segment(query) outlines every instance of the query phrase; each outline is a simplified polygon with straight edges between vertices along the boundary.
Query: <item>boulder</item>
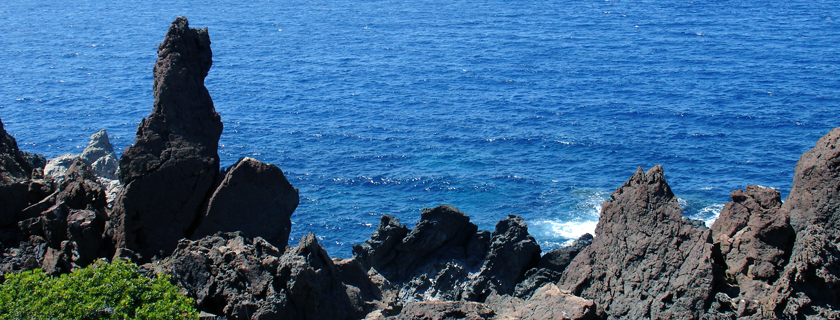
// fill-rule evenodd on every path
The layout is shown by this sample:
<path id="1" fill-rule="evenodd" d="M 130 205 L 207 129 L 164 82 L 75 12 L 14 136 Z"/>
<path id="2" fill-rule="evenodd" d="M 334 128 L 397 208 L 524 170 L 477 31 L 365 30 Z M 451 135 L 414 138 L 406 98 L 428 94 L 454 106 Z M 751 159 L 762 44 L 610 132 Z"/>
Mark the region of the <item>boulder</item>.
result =
<path id="1" fill-rule="evenodd" d="M 664 318 L 696 319 L 701 316 L 713 297 L 714 274 L 710 231 L 702 231 L 685 224 L 678 201 L 665 181 L 662 166 L 655 166 L 645 173 L 641 168 L 604 203 L 596 230 L 596 236 L 590 245 L 575 257 L 564 272 L 557 286 L 578 296 L 596 301 L 600 317 L 620 319 L 641 319 Z"/>
<path id="2" fill-rule="evenodd" d="M 186 17 L 178 17 L 172 24 L 158 50 L 158 58 L 154 68 L 154 110 L 138 126 L 135 143 L 126 149 L 119 161 L 119 178 L 125 189 L 118 195 L 111 213 L 109 232 L 116 246 L 131 249 L 148 259 L 155 255 L 164 256 L 173 250 L 180 239 L 188 237 L 202 213 L 207 195 L 213 190 L 219 170 L 218 143 L 223 127 L 204 82 L 213 61 L 207 29 L 190 28 Z"/>
<path id="3" fill-rule="evenodd" d="M 289 183 L 280 169 L 274 165 L 266 164 L 251 158 L 243 158 L 233 165 L 225 175 L 221 183 L 210 197 L 208 207 L 191 238 L 200 238 L 220 231 L 224 232 L 241 231 L 246 237 L 262 237 L 278 247 L 286 247 L 291 227 L 291 216 L 299 203 L 298 191 Z"/>
<path id="4" fill-rule="evenodd" d="M 727 203 L 721 211 L 719 217 L 711 227 L 713 240 L 716 250 L 720 252 L 721 260 L 717 262 L 722 267 L 730 285 L 737 287 L 736 291 L 729 290 L 737 299 L 746 299 L 758 304 L 758 300 L 763 299 L 770 294 L 770 286 L 779 276 L 788 259 L 795 235 L 789 223 L 788 216 L 779 210 L 782 204 L 779 192 L 775 189 L 750 185 L 744 190 L 733 191 L 731 195 L 732 201 Z M 772 310 L 768 310 L 772 315 Z"/>

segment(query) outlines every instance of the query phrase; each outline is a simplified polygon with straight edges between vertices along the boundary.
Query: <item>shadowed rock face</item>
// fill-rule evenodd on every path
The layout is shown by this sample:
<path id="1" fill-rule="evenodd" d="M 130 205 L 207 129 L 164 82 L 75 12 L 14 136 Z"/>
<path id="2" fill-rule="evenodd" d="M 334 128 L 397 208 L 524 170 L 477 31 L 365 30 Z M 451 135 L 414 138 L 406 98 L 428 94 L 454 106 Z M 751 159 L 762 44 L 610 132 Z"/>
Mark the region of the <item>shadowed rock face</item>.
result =
<path id="1" fill-rule="evenodd" d="M 793 186 L 789 196 L 781 208 L 782 214 L 789 214 L 791 227 L 797 232 L 789 262 L 785 267 L 780 278 L 775 285 L 774 292 L 767 304 L 775 311 L 775 315 L 781 317 L 791 317 L 838 318 L 840 314 L 837 309 L 840 304 L 840 293 L 837 289 L 840 284 L 840 211 L 840 142 L 840 128 L 836 128 L 820 139 L 814 148 L 803 154 L 796 166 Z"/>
<path id="2" fill-rule="evenodd" d="M 299 203 L 298 191 L 288 181 L 280 168 L 270 164 L 266 164 L 250 158 L 243 158 L 231 167 L 216 190 L 210 198 L 206 212 L 203 216 L 197 230 L 193 233 L 192 238 L 198 238 L 212 234 L 219 231 L 225 232 L 240 231 L 247 236 L 261 236 L 276 246 L 283 247 L 287 245 L 291 224 L 290 218 Z"/>
<path id="3" fill-rule="evenodd" d="M 15 139 L 4 130 L 2 122 L 0 122 L 0 227 L 6 226 L 13 223 L 17 220 L 16 214 L 28 205 L 29 199 L 28 197 L 29 179 L 33 169 L 27 161 L 24 153 L 19 150 Z"/>
<path id="4" fill-rule="evenodd" d="M 212 55 L 207 29 L 197 30 L 189 27 L 186 17 L 178 17 L 172 24 L 158 50 L 158 59 L 154 68 L 154 109 L 148 118 L 143 119 L 138 127 L 134 145 L 126 149 L 119 161 L 120 170 L 119 178 L 126 188 L 118 197 L 112 215 L 112 235 L 117 247 L 126 247 L 141 254 L 147 258 L 171 251 L 180 239 L 189 236 L 190 228 L 201 214 L 203 201 L 212 190 L 219 168 L 218 143 L 223 127 L 220 117 L 215 111 L 212 100 L 203 82 L 212 64 Z"/>
<path id="5" fill-rule="evenodd" d="M 744 190 L 733 191 L 731 197 L 733 201 L 726 204 L 711 229 L 714 243 L 721 255 L 721 266 L 724 270 L 727 282 L 738 288 L 738 297 L 756 302 L 751 304 L 757 306 L 759 301 L 769 295 L 769 285 L 777 279 L 789 256 L 794 237 L 794 233 L 788 222 L 788 216 L 778 211 L 782 205 L 779 192 L 774 189 L 750 185 Z"/>
<path id="6" fill-rule="evenodd" d="M 559 283 L 559 288 L 568 290 L 581 297 L 594 300 L 598 305 L 598 310 L 603 317 L 629 319 L 664 318 L 697 319 L 712 299 L 712 288 L 714 280 L 712 262 L 712 247 L 709 234 L 685 224 L 676 198 L 665 181 L 661 166 L 655 166 L 646 173 L 640 168 L 624 185 L 618 188 L 604 204 L 592 244 L 575 257 L 564 273 Z"/>

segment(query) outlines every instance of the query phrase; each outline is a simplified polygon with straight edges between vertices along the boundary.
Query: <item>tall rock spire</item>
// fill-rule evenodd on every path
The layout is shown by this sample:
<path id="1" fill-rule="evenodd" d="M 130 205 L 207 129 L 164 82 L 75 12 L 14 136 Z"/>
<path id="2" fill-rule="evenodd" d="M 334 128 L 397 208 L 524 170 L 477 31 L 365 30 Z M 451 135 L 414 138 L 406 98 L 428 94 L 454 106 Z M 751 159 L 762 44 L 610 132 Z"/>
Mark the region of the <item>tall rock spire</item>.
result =
<path id="1" fill-rule="evenodd" d="M 174 20 L 158 50 L 158 58 L 154 68 L 154 111 L 139 124 L 134 145 L 126 149 L 119 161 L 120 170 L 119 179 L 126 189 L 119 195 L 111 215 L 111 235 L 117 247 L 123 247 L 131 249 L 147 258 L 172 250 L 180 239 L 188 236 L 189 230 L 201 214 L 204 200 L 213 189 L 216 177 L 219 173 L 218 142 L 224 127 L 203 82 L 212 64 L 212 53 L 207 29 L 190 28 L 187 19 L 182 16 Z"/>

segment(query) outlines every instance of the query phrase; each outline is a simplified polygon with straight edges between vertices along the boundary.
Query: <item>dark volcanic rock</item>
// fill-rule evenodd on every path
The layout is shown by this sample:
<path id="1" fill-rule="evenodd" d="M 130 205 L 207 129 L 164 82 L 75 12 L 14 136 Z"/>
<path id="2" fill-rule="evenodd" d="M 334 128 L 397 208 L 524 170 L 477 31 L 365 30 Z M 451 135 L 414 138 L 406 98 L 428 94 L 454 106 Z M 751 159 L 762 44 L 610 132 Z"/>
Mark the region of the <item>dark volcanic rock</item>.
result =
<path id="1" fill-rule="evenodd" d="M 356 319 L 355 309 L 352 305 L 345 286 L 339 279 L 339 270 L 328 256 L 326 252 L 317 242 L 314 235 L 311 233 L 301 239 L 299 245 L 282 256 L 278 273 L 278 281 L 285 284 L 289 305 L 294 307 L 288 309 L 282 318 L 287 319 Z"/>
<path id="2" fill-rule="evenodd" d="M 397 218 L 387 215 L 383 215 L 376 230 L 364 245 L 354 245 L 353 250 L 354 258 L 360 262 L 366 268 L 373 268 L 377 270 L 385 270 L 392 261 L 396 258 L 397 252 L 394 248 L 401 243 L 403 238 L 407 235 L 410 230 L 400 223 Z M 393 279 L 393 276 L 389 274 Z"/>
<path id="3" fill-rule="evenodd" d="M 3 230 L 0 234 L 6 236 L 18 234 L 2 241 L 8 244 L 17 244 L 18 248 L 6 248 L 0 263 L 6 271 L 27 270 L 37 267 L 43 268 L 49 274 L 68 272 L 73 268 L 87 265 L 95 259 L 105 255 L 104 249 L 107 244 L 103 237 L 107 216 L 104 210 L 105 202 L 104 193 L 90 170 L 82 161 L 77 159 L 66 173 L 52 194 L 18 213 L 17 230 Z M 27 249 L 40 246 L 44 248 L 37 250 Z M 33 266 L 32 261 L 38 261 Z"/>
<path id="4" fill-rule="evenodd" d="M 77 158 L 66 172 L 55 192 L 41 201 L 26 208 L 22 213 L 25 219 L 18 223 L 23 235 L 27 237 L 35 236 L 44 238 L 50 250 L 44 260 L 46 271 L 63 272 L 69 271 L 70 267 L 85 266 L 98 257 L 102 257 L 107 244 L 103 238 L 107 216 L 105 212 L 105 194 L 94 175 L 84 162 Z M 54 266 L 59 263 L 67 267 L 58 268 Z"/>
<path id="5" fill-rule="evenodd" d="M 840 318 L 840 293 L 837 289 L 840 282 L 840 143 L 840 128 L 836 128 L 820 139 L 814 148 L 802 155 L 796 166 L 793 186 L 789 196 L 782 206 L 781 211 L 790 217 L 790 224 L 797 233 L 789 261 L 775 285 L 774 291 L 768 304 L 778 317 L 791 318 Z"/>
<path id="6" fill-rule="evenodd" d="M 665 318 L 698 319 L 712 299 L 714 279 L 712 261 L 712 246 L 709 231 L 704 232 L 687 225 L 683 221 L 680 207 L 664 178 L 661 166 L 655 166 L 646 173 L 640 168 L 626 183 L 611 194 L 611 199 L 604 203 L 596 230 L 596 236 L 591 245 L 578 254 L 564 272 L 558 286 L 585 298 L 595 300 L 603 317 L 630 319 Z"/>
<path id="7" fill-rule="evenodd" d="M 574 258 L 578 254 L 591 244 L 594 238 L 591 234 L 586 233 L 572 243 L 571 245 L 557 249 L 551 251 L 542 256 L 536 268 L 542 268 L 557 272 L 561 272 L 564 271 Z"/>
<path id="8" fill-rule="evenodd" d="M 373 267 L 389 280 L 393 282 L 400 282 L 421 274 L 428 274 L 431 270 L 428 265 L 456 259 L 467 265 L 476 265 L 484 255 L 487 247 L 486 243 L 477 245 L 478 250 L 469 250 L 472 240 L 481 241 L 477 236 L 477 227 L 469 221 L 469 217 L 457 209 L 446 204 L 431 209 L 425 208 L 421 214 L 421 219 L 410 232 L 393 217 L 383 216 L 378 228 L 371 239 L 364 245 L 356 245 L 353 250 L 355 257 L 366 267 Z"/>
<path id="9" fill-rule="evenodd" d="M 187 19 L 179 16 L 172 24 L 158 50 L 158 58 L 154 68 L 154 111 L 138 125 L 135 144 L 125 150 L 119 161 L 120 170 L 119 179 L 125 187 L 124 191 L 119 195 L 111 216 L 111 235 L 118 247 L 126 247 L 143 255 L 147 258 L 171 251 L 181 238 L 189 237 L 190 229 L 202 213 L 203 202 L 211 191 L 219 171 L 218 143 L 223 127 L 204 82 L 212 63 L 212 54 L 207 29 L 197 30 L 189 27 Z"/>
<path id="10" fill-rule="evenodd" d="M 395 286 L 398 298 L 401 302 L 424 301 L 432 299 L 459 300 L 463 290 L 472 283 L 468 278 L 470 272 L 478 272 L 489 245 L 489 232 L 477 232 L 477 227 L 469 221 L 469 217 L 457 209 L 448 205 L 442 205 L 431 209 L 425 207 L 415 228 L 409 231 L 394 218 L 384 215 L 377 230 L 366 244 L 353 246 L 354 257 L 366 268 L 373 268 Z"/>
<path id="11" fill-rule="evenodd" d="M 509 294 L 513 293 L 515 285 L 522 280 L 526 271 L 531 268 L 536 266 L 540 259 L 540 248 L 535 239 L 529 233 L 525 222 L 520 216 L 511 215 L 498 223 L 492 235 L 490 246 L 476 280 L 466 289 L 462 297 L 467 300 L 482 301 L 492 292 L 499 294 Z"/>
<path id="12" fill-rule="evenodd" d="M 1 121 L 0 122 L 0 178 L 4 178 L 29 179 L 33 168 L 29 162 L 25 153 L 19 150 L 15 139 L 6 132 Z"/>
<path id="13" fill-rule="evenodd" d="M 576 240 L 571 245 L 550 251 L 541 257 L 536 267 L 527 271 L 525 275 L 525 279 L 517 284 L 513 295 L 520 298 L 526 298 L 531 296 L 534 291 L 549 283 L 555 283 L 560 280 L 562 273 L 571 262 L 573 258 L 592 243 L 593 237 L 590 233 L 586 233 Z"/>
<path id="14" fill-rule="evenodd" d="M 7 226 L 14 223 L 18 220 L 17 213 L 29 205 L 29 179 L 33 169 L 27 159 L 25 154 L 19 150 L 15 139 L 5 131 L 2 122 L 0 122 L 0 227 Z"/>
<path id="15" fill-rule="evenodd" d="M 195 241 L 185 240 L 180 241 L 176 250 L 167 258 L 142 267 L 151 270 L 155 273 L 166 273 L 172 275 L 172 281 L 185 290 L 190 297 L 194 298 L 200 310 L 222 315 L 232 319 L 249 319 L 249 315 L 262 308 L 259 304 L 271 307 L 275 304 L 283 304 L 277 300 L 283 298 L 282 294 L 279 298 L 273 287 L 273 283 L 281 251 L 260 238 L 251 240 L 243 237 L 238 233 L 221 233 Z"/>
<path id="16" fill-rule="evenodd" d="M 243 158 L 231 167 L 218 187 L 210 198 L 206 213 L 202 219 L 198 228 L 191 237 L 198 238 L 220 231 L 224 232 L 241 231 L 246 237 L 263 237 L 276 246 L 286 247 L 291 227 L 290 217 L 299 203 L 298 189 L 293 188 L 279 168 L 270 164 L 266 164 L 251 158 Z"/>
<path id="17" fill-rule="evenodd" d="M 516 285 L 524 278 L 527 270 L 536 266 L 540 258 L 540 247 L 529 233 L 522 217 L 511 215 L 498 223 L 494 232 L 478 231 L 476 226 L 469 221 L 469 217 L 452 206 L 442 205 L 432 209 L 425 208 L 415 229 L 409 230 L 392 217 L 383 215 L 377 230 L 365 244 L 354 246 L 354 256 L 363 266 L 377 271 L 396 287 L 397 299 L 402 303 L 436 300 L 463 300 L 482 301 L 491 294 L 512 294 Z"/>
<path id="18" fill-rule="evenodd" d="M 186 290 L 189 296 L 195 298 L 200 310 L 225 316 L 230 319 L 358 319 L 357 310 L 368 311 L 364 300 L 360 301 L 363 305 L 354 305 L 348 293 L 355 292 L 363 296 L 375 286 L 370 280 L 356 278 L 353 286 L 345 285 L 340 279 L 351 277 L 346 265 L 336 266 L 311 234 L 302 239 L 297 247 L 291 247 L 284 253 L 260 237 L 251 240 L 238 233 L 218 233 L 195 241 L 182 240 L 171 256 L 159 261 L 144 265 L 143 268 L 152 272 L 171 274 L 173 282 Z"/>
<path id="19" fill-rule="evenodd" d="M 793 243 L 794 235 L 786 214 L 779 211 L 782 203 L 779 192 L 774 189 L 750 185 L 745 190 L 732 191 L 731 197 L 733 201 L 726 204 L 711 229 L 714 243 L 722 258 L 719 262 L 724 271 L 729 284 L 738 287 L 736 298 L 745 299 L 756 305 L 770 294 L 770 285 L 777 279 L 787 261 Z M 772 310 L 766 310 L 765 314 L 772 314 Z"/>

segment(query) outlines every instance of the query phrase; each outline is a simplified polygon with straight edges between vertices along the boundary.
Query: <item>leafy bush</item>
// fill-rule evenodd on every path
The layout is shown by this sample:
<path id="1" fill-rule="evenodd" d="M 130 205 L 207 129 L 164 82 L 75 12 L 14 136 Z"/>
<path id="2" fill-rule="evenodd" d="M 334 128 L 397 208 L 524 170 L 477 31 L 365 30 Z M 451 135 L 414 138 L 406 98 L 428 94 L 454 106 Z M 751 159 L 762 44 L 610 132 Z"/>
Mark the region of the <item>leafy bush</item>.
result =
<path id="1" fill-rule="evenodd" d="M 181 294 L 176 286 L 171 284 L 168 276 L 160 275 L 154 278 L 149 278 L 139 273 L 135 264 L 120 260 L 110 263 L 101 261 L 69 274 L 64 274 L 59 277 L 49 277 L 40 269 L 6 275 L 6 280 L 0 287 L 0 319 L 190 319 L 198 319 L 198 314 L 193 305 L 193 300 Z"/>

